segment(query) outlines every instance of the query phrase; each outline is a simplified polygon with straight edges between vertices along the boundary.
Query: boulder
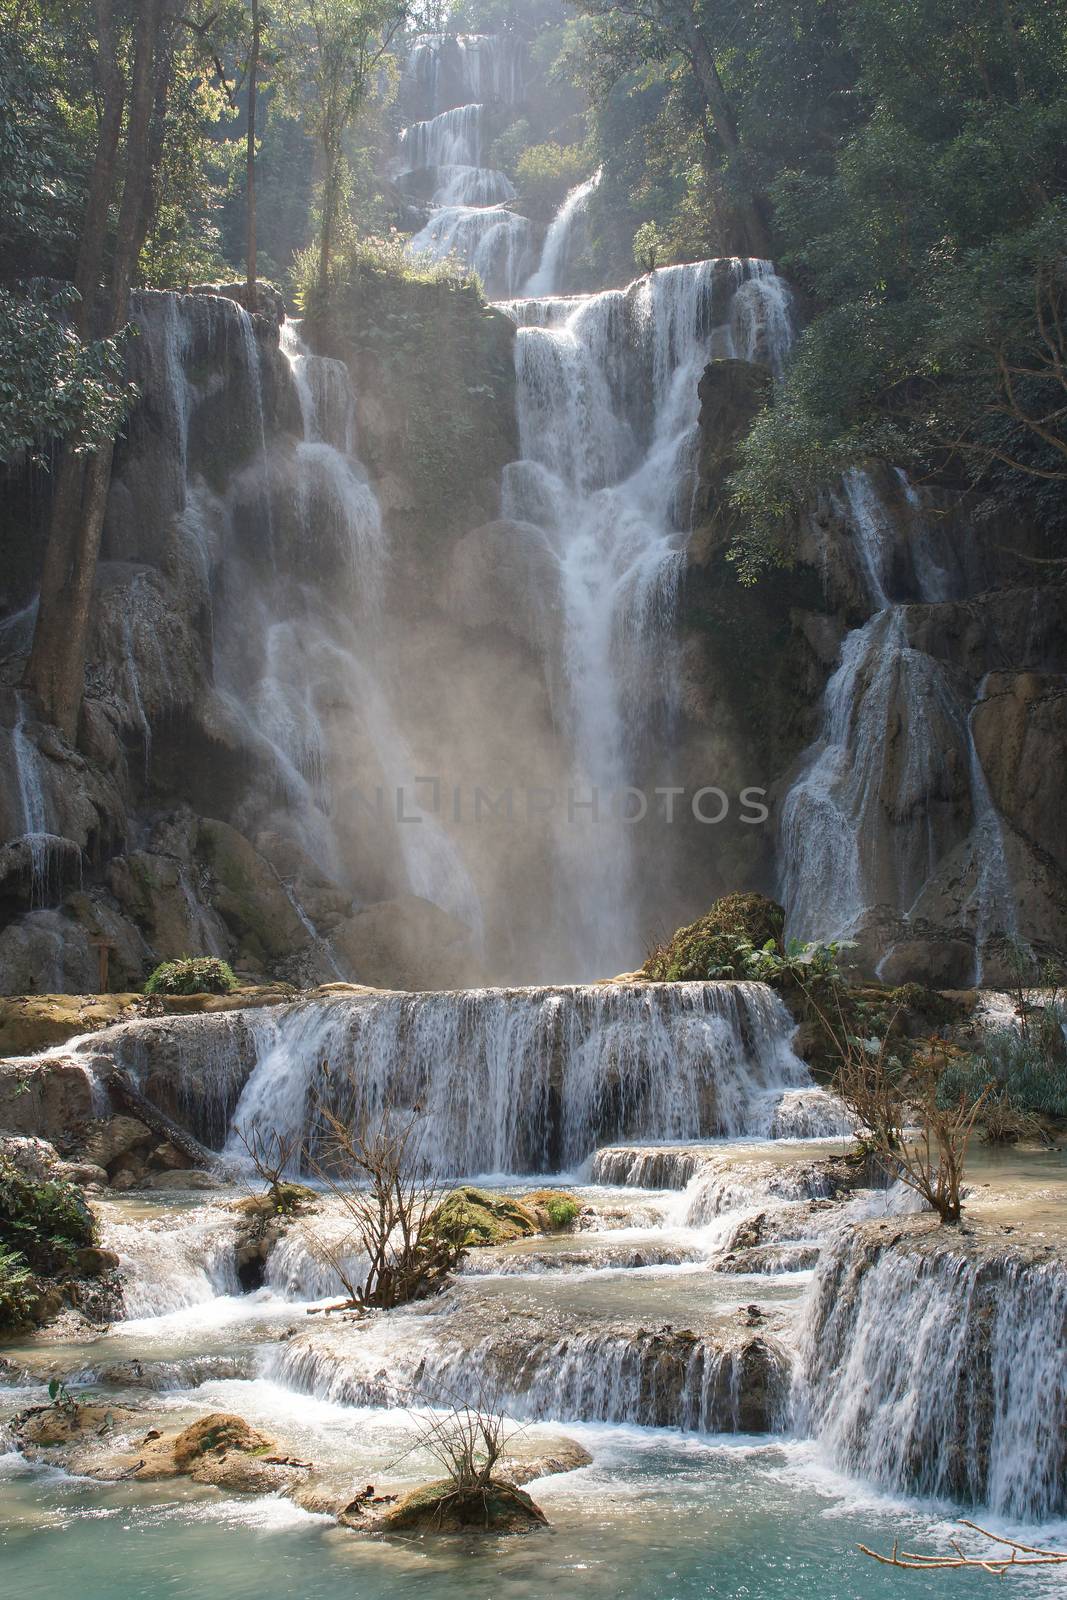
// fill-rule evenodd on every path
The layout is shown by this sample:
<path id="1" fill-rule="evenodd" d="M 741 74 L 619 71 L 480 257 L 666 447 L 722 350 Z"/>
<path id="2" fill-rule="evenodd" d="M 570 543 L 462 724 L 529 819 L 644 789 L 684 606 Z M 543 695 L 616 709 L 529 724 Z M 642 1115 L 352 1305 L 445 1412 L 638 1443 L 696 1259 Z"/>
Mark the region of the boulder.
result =
<path id="1" fill-rule="evenodd" d="M 210 902 L 240 944 L 240 954 L 267 960 L 291 956 L 309 945 L 312 937 L 294 907 L 277 872 L 244 836 L 224 821 L 203 820 L 198 831 L 198 853 L 214 879 Z"/>
<path id="2" fill-rule="evenodd" d="M 81 1143 L 79 1154 L 85 1162 L 110 1170 L 126 1158 L 138 1153 L 146 1156 L 156 1141 L 156 1135 L 138 1119 L 125 1115 L 117 1115 L 105 1121 L 98 1121 L 90 1127 Z"/>
<path id="3" fill-rule="evenodd" d="M 426 1484 L 408 1493 L 376 1519 L 375 1528 L 384 1533 L 443 1534 L 476 1531 L 500 1534 L 527 1532 L 536 1527 L 547 1526 L 547 1517 L 523 1490 L 511 1484 L 493 1479 L 482 1488 L 458 1492 L 450 1481 L 444 1480 Z"/>
<path id="4" fill-rule="evenodd" d="M 13 1133 L 36 1135 L 53 1143 L 60 1149 L 66 1148 L 79 1129 L 94 1116 L 94 1107 L 91 1080 L 81 1064 L 71 1059 L 18 1058 L 0 1063 L 0 1126 Z"/>

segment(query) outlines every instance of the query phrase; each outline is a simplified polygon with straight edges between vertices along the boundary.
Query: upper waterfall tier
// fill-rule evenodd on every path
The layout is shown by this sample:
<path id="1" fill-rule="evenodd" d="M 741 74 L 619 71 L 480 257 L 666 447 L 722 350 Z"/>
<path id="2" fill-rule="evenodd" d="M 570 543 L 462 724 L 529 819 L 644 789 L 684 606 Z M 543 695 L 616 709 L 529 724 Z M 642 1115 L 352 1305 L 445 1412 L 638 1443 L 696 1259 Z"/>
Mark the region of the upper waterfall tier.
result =
<path id="1" fill-rule="evenodd" d="M 403 131 L 399 140 L 401 154 L 411 169 L 459 166 L 477 167 L 481 166 L 484 108 L 480 103 L 472 103 L 450 110 L 431 119 L 414 123 Z"/>
<path id="2" fill-rule="evenodd" d="M 464 103 L 494 101 L 513 106 L 522 98 L 525 85 L 525 47 L 521 40 L 501 36 L 479 35 L 439 35 L 420 38 L 412 49 L 405 72 L 405 88 L 433 116 Z"/>
<path id="3" fill-rule="evenodd" d="M 527 296 L 557 295 L 565 291 L 572 260 L 576 252 L 576 238 L 582 230 L 589 201 L 601 181 L 602 169 L 598 169 L 593 176 L 570 190 L 547 231 L 538 268 L 525 285 L 524 292 Z"/>
<path id="4" fill-rule="evenodd" d="M 233 1012 L 124 1025 L 79 1041 L 64 1057 L 96 1072 L 116 1063 L 217 1144 L 229 1125 L 231 1154 L 243 1153 L 234 1130 L 277 1131 L 315 1141 L 320 1103 L 355 1121 L 384 1107 L 421 1107 L 425 1120 L 421 1149 L 428 1169 L 440 1174 L 553 1171 L 576 1166 L 606 1139 L 688 1140 L 711 1136 L 794 1132 L 789 1109 L 794 1090 L 812 1087 L 809 1073 L 790 1045 L 794 1026 L 782 1002 L 764 985 L 744 983 L 634 984 L 424 993 L 365 991 L 314 998 L 269 1011 Z M 837 1132 L 840 1108 L 827 1096 L 824 1126 L 816 1130 L 810 1105 L 805 1112 L 805 1131 Z"/>
<path id="5" fill-rule="evenodd" d="M 519 325 L 515 352 L 521 458 L 505 469 L 503 507 L 524 538 L 551 557 L 537 565 L 558 588 L 537 598 L 542 612 L 557 618 L 562 637 L 546 642 L 546 676 L 561 683 L 558 716 L 570 737 L 576 783 L 604 798 L 637 786 L 651 730 L 670 718 L 677 703 L 673 642 L 678 583 L 689 533 L 695 477 L 700 378 L 712 356 L 733 356 L 781 368 L 791 336 L 787 291 L 769 262 L 731 258 L 664 268 L 622 289 L 582 296 L 511 300 L 500 307 Z M 641 910 L 634 889 L 633 828 L 603 817 L 592 839 L 567 828 L 559 832 L 565 917 L 589 976 L 628 965 L 642 944 Z"/>

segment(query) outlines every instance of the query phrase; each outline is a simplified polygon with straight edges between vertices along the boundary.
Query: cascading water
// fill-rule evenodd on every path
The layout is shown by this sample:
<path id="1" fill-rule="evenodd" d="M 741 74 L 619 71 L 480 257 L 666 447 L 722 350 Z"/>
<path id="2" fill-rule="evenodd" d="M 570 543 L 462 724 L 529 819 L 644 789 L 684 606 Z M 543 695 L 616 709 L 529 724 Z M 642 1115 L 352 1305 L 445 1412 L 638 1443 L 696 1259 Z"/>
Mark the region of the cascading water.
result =
<path id="1" fill-rule="evenodd" d="M 558 576 L 563 686 L 556 712 L 574 751 L 574 791 L 600 797 L 601 813 L 593 830 L 566 828 L 560 836 L 563 894 L 571 893 L 559 919 L 580 934 L 573 942 L 590 974 L 619 969 L 640 949 L 644 930 L 638 925 L 631 880 L 632 834 L 618 803 L 632 784 L 648 731 L 658 717 L 671 714 L 674 692 L 670 643 L 676 591 L 685 549 L 701 375 L 712 355 L 726 353 L 780 367 L 789 339 L 785 291 L 765 262 L 712 261 L 663 269 L 622 290 L 580 297 L 512 301 L 503 306 L 519 325 L 516 352 L 521 459 L 506 470 L 504 510 L 528 536 L 548 544 Z"/>
<path id="2" fill-rule="evenodd" d="M 522 91 L 521 50 L 514 42 L 487 38 L 440 37 L 423 40 L 413 52 L 408 71 L 409 89 L 431 114 L 410 124 L 399 136 L 398 153 L 403 169 L 396 177 L 403 188 L 422 187 L 429 197 L 429 216 L 406 247 L 412 256 L 428 255 L 436 259 L 453 257 L 479 276 L 488 294 L 515 294 L 529 269 L 533 233 L 526 217 L 508 209 L 516 190 L 505 174 L 485 165 L 489 141 L 488 118 L 491 102 L 515 105 Z M 471 95 L 469 100 L 455 101 L 455 94 Z"/>
<path id="3" fill-rule="evenodd" d="M 1037 1520 L 1067 1509 L 1067 1394 L 1062 1355 L 1067 1329 L 1067 1274 L 1061 1262 L 1014 1260 L 991 1248 L 985 1260 L 959 1254 L 939 1238 L 911 1241 L 908 1249 L 881 1250 L 877 1241 L 841 1232 L 826 1250 L 817 1273 L 805 1326 L 795 1397 L 797 1428 L 814 1434 L 837 1466 L 894 1490 L 961 1498 L 986 1504 L 1003 1516 Z"/>
<path id="4" fill-rule="evenodd" d="M 566 197 L 559 211 L 547 231 L 538 268 L 525 285 L 523 293 L 531 297 L 560 295 L 569 287 L 567 280 L 575 252 L 575 236 L 583 223 L 588 202 L 601 181 L 601 168 L 592 177 L 572 189 Z"/>
<path id="5" fill-rule="evenodd" d="M 917 493 L 900 473 L 895 477 L 907 514 L 895 510 L 870 474 L 853 469 L 843 477 L 844 500 L 837 506 L 852 531 L 856 565 L 874 613 L 848 636 L 824 694 L 822 728 L 782 806 L 779 847 L 781 895 L 787 911 L 787 933 L 807 939 L 834 940 L 854 934 L 873 907 L 882 905 L 905 915 L 915 908 L 946 855 L 962 839 L 953 804 L 961 770 L 967 773 L 976 886 L 970 908 L 975 940 L 976 982 L 981 972 L 983 947 L 992 932 L 1012 931 L 1016 924 L 1002 831 L 975 748 L 968 709 L 943 665 L 908 641 L 908 606 L 912 599 L 931 605 L 948 600 L 959 587 L 952 551 L 939 541 Z"/>
<path id="6" fill-rule="evenodd" d="M 747 984 L 677 984 L 556 989 L 490 990 L 309 1002 L 257 1023 L 258 1059 L 234 1114 L 234 1130 L 315 1137 L 316 1104 L 321 1098 L 347 1119 L 375 1116 L 382 1106 L 421 1106 L 426 1125 L 419 1149 L 428 1169 L 437 1174 L 553 1171 L 578 1165 L 604 1137 L 676 1139 L 767 1131 L 776 1107 L 790 1090 L 811 1085 L 807 1070 L 790 1048 L 791 1024 L 779 1000 L 764 986 Z M 837 1112 L 828 1099 L 827 1131 L 837 1130 Z M 236 1132 L 229 1152 L 241 1155 Z"/>

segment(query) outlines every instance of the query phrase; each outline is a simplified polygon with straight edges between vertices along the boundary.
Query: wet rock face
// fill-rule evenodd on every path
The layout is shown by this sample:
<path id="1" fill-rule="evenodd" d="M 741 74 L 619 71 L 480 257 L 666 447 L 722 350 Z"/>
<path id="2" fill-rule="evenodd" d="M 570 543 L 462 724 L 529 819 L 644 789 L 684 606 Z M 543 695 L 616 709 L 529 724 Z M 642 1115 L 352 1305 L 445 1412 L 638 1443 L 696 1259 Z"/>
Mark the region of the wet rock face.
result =
<path id="1" fill-rule="evenodd" d="M 790 1358 L 779 1336 L 783 1325 L 761 1318 L 735 1318 L 692 1329 L 634 1327 L 606 1318 L 577 1317 L 481 1293 L 471 1279 L 425 1313 L 411 1312 L 402 1326 L 385 1370 L 375 1347 L 373 1325 L 325 1326 L 298 1332 L 278 1353 L 278 1373 L 289 1386 L 359 1405 L 406 1405 L 413 1391 L 423 1400 L 475 1404 L 488 1384 L 512 1417 L 605 1421 L 689 1430 L 762 1432 L 773 1428 L 785 1405 L 790 1379 Z"/>

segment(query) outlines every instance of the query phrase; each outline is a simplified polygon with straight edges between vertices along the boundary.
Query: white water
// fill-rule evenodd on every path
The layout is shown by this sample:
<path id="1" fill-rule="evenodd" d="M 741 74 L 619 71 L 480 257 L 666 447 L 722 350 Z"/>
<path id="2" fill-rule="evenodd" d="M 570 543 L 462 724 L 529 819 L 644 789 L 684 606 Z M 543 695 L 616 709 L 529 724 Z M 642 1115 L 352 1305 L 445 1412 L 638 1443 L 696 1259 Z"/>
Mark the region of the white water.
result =
<path id="1" fill-rule="evenodd" d="M 456 260 L 463 269 L 476 273 L 489 295 L 514 295 L 531 268 L 532 232 L 527 218 L 507 208 L 516 190 L 505 174 L 487 166 L 487 109 L 492 100 L 514 105 L 522 89 L 522 46 L 509 40 L 472 36 L 457 38 L 444 36 L 424 39 L 413 51 L 408 70 L 408 85 L 430 114 L 404 128 L 397 142 L 402 181 L 429 174 L 430 210 L 423 227 L 415 232 L 407 247 L 410 255 Z M 449 84 L 453 93 L 469 93 L 470 101 L 446 104 Z"/>
<path id="2" fill-rule="evenodd" d="M 548 603 L 561 612 L 560 690 L 554 710 L 574 754 L 573 787 L 587 802 L 595 792 L 603 804 L 597 827 L 561 830 L 562 923 L 579 935 L 572 941 L 590 976 L 632 964 L 644 938 L 632 892 L 632 828 L 607 814 L 612 799 L 634 784 L 649 729 L 675 709 L 671 640 L 677 587 L 686 547 L 701 375 L 711 355 L 722 349 L 780 366 L 790 334 L 779 316 L 785 293 L 764 262 L 701 262 L 663 269 L 624 289 L 586 296 L 510 301 L 503 307 L 519 325 L 516 352 L 521 459 L 504 473 L 504 513 L 545 542 L 555 561 L 559 592 Z"/>
<path id="3" fill-rule="evenodd" d="M 785 1092 L 810 1085 L 808 1072 L 790 1048 L 791 1023 L 770 989 L 752 984 L 675 984 L 562 989 L 490 990 L 428 995 L 388 994 L 369 1000 L 309 1002 L 257 1021 L 258 1060 L 234 1114 L 235 1129 L 315 1135 L 309 1096 L 313 1089 L 346 1118 L 374 1117 L 384 1105 L 421 1106 L 426 1119 L 420 1155 L 433 1173 L 545 1172 L 574 1168 L 606 1137 L 682 1139 L 714 1134 L 767 1133 Z"/>
<path id="4" fill-rule="evenodd" d="M 567 270 L 573 257 L 575 233 L 580 226 L 590 199 L 601 179 L 601 168 L 591 178 L 576 186 L 569 192 L 547 231 L 538 268 L 524 286 L 523 294 L 530 297 L 558 295 L 567 288 L 566 279 Z"/>
<path id="5" fill-rule="evenodd" d="M 818 1271 L 802 1347 L 796 1398 L 798 1427 L 813 1432 L 838 1465 L 893 1490 L 970 1499 L 1009 1517 L 1036 1520 L 1062 1509 L 1067 1473 L 1067 1395 L 1063 1367 L 1064 1334 L 1067 1329 L 1067 1275 L 1060 1261 L 1034 1265 L 990 1263 L 984 1267 L 935 1239 L 929 1255 L 874 1252 L 842 1231 L 826 1252 Z"/>
<path id="6" fill-rule="evenodd" d="M 825 688 L 820 736 L 805 754 L 782 808 L 779 839 L 780 887 L 790 936 L 827 940 L 849 937 L 878 904 L 905 914 L 920 909 L 922 894 L 961 835 L 951 810 L 960 768 L 968 773 L 975 882 L 969 913 L 976 944 L 976 971 L 980 975 L 983 948 L 991 932 L 1014 931 L 1015 915 L 1001 825 L 990 797 L 959 688 L 939 661 L 909 643 L 907 593 L 926 604 L 948 600 L 954 591 L 953 552 L 943 545 L 915 490 L 897 474 L 908 514 L 886 501 L 870 474 L 854 470 L 845 474 L 839 512 L 848 520 L 857 570 L 874 613 L 845 638 L 839 663 Z"/>

